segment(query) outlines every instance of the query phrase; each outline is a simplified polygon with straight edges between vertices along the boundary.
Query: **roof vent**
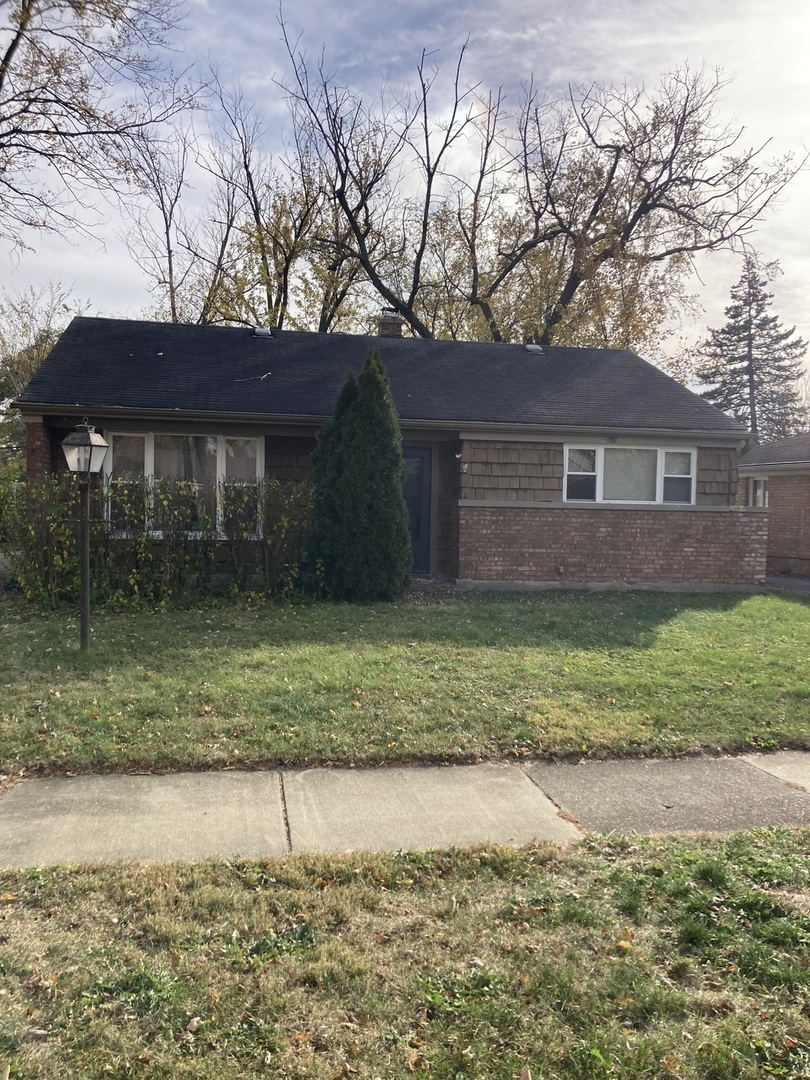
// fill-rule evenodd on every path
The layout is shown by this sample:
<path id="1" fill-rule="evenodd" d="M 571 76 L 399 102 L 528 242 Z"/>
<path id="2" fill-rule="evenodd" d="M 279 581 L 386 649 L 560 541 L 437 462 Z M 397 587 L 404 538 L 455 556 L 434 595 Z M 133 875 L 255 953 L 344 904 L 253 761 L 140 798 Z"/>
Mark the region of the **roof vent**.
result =
<path id="1" fill-rule="evenodd" d="M 530 353 L 545 355 L 543 347 L 537 344 L 532 344 L 530 343 L 525 346 L 526 351 Z"/>
<path id="2" fill-rule="evenodd" d="M 265 327 L 255 326 L 253 329 L 253 337 L 264 337 L 273 338 L 273 332 L 271 328 Z"/>

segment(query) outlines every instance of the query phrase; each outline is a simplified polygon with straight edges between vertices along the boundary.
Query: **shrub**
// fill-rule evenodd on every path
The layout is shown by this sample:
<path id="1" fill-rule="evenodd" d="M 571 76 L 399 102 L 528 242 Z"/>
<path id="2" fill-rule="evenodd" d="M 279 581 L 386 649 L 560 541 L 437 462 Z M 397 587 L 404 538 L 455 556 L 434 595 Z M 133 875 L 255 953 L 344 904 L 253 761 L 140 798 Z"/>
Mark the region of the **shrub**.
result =
<path id="1" fill-rule="evenodd" d="M 270 479 L 254 485 L 223 485 L 218 492 L 202 493 L 197 485 L 166 480 L 151 482 L 143 479 L 94 488 L 91 497 L 91 588 L 96 601 L 151 602 L 251 590 L 274 595 L 288 590 L 296 584 L 304 537 L 311 520 L 311 488 L 303 483 L 289 484 Z M 36 485 L 19 484 L 10 489 L 5 517 L 7 550 L 17 584 L 29 598 L 52 605 L 79 597 L 79 570 L 77 543 L 79 505 L 77 480 L 70 474 L 58 474 Z"/>
<path id="2" fill-rule="evenodd" d="M 338 482 L 343 472 L 343 439 L 346 415 L 358 397 L 358 386 L 353 374 L 350 374 L 337 400 L 333 417 L 322 426 L 317 435 L 316 447 L 312 455 L 313 507 L 313 528 L 307 544 L 308 566 L 317 584 L 322 584 L 330 595 L 340 596 L 344 595 L 343 563 L 339 556 L 340 538 L 344 528 L 342 507 L 338 495 Z"/>

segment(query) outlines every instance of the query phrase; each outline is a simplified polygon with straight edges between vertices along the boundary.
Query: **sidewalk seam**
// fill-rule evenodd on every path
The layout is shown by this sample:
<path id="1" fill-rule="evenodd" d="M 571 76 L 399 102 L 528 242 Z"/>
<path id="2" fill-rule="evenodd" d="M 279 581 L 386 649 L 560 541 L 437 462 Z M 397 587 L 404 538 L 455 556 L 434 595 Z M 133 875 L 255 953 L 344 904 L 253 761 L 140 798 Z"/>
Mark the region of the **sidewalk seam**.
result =
<path id="1" fill-rule="evenodd" d="M 286 800 L 286 796 L 284 784 L 284 774 L 280 769 L 278 772 L 280 800 L 287 847 L 287 852 L 292 854 L 292 846 L 290 826 Z"/>
<path id="2" fill-rule="evenodd" d="M 521 765 L 516 766 L 526 777 L 549 802 L 556 810 L 558 817 L 572 824 L 584 834 L 588 831 L 581 821 L 570 811 L 561 804 L 556 801 L 539 783 L 532 774 L 529 767 Z"/>
<path id="3" fill-rule="evenodd" d="M 788 780 L 778 774 L 771 771 L 764 766 L 750 759 L 753 754 L 740 755 L 736 758 L 744 764 L 755 770 L 781 782 L 785 786 L 789 788 L 800 792 L 806 795 L 810 795 L 810 791 L 802 784 Z M 756 756 L 767 757 L 767 754 L 759 754 Z"/>

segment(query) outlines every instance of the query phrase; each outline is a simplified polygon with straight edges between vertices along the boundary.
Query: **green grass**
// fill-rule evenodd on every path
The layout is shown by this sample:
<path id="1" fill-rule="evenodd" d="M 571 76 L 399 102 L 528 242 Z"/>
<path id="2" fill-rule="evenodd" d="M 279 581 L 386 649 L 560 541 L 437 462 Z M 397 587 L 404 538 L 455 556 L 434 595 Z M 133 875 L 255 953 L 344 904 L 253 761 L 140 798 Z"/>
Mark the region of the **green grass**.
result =
<path id="1" fill-rule="evenodd" d="M 810 746 L 810 600 L 769 595 L 556 592 L 536 595 L 428 594 L 396 605 L 358 606 L 312 604 L 95 614 L 92 650 L 80 654 L 75 615 L 38 613 L 8 594 L 0 600 L 0 771 L 199 767 L 264 763 L 458 761 L 513 755 L 650 752 L 671 755 L 695 750 Z"/>
<path id="2" fill-rule="evenodd" d="M 743 1080 L 810 1077 L 810 833 L 805 830 L 765 830 L 713 840 L 596 838 L 569 848 L 485 849 L 394 856 L 296 857 L 265 862 L 0 872 L 0 1075 L 4 1059 L 13 1078 L 197 1078 L 266 1077 L 309 1078 L 430 1076 L 438 1080 L 514 1080 L 530 1074 L 534 1080 Z"/>

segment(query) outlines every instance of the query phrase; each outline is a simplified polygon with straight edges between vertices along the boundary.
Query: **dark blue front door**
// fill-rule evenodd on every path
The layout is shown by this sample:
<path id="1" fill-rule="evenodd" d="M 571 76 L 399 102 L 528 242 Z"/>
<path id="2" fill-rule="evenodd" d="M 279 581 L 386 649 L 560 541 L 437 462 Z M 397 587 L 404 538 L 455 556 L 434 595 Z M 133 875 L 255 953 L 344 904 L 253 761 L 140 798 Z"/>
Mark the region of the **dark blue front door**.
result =
<path id="1" fill-rule="evenodd" d="M 410 532 L 413 550 L 413 572 L 419 574 L 430 573 L 430 542 L 431 530 L 430 526 L 431 494 L 431 452 L 430 448 L 404 447 L 403 454 L 406 470 L 404 493 L 408 512 Z"/>

